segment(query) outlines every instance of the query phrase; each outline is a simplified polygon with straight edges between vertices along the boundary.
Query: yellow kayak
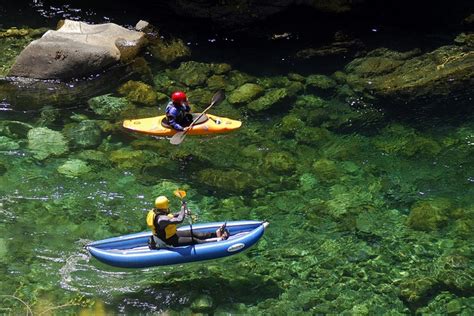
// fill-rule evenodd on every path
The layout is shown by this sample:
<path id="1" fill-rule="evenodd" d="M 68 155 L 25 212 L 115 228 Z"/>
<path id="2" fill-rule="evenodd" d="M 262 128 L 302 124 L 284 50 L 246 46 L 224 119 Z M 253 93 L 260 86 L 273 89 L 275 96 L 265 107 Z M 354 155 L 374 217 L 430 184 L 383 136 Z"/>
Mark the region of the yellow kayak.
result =
<path id="1" fill-rule="evenodd" d="M 242 122 L 226 118 L 208 114 L 204 114 L 187 133 L 189 135 L 206 135 L 220 133 L 226 133 L 237 129 L 241 126 Z M 126 120 L 122 123 L 124 128 L 130 131 L 157 136 L 173 136 L 177 131 L 175 130 L 166 123 L 166 115 L 140 119 Z M 195 119 L 200 113 L 193 113 Z"/>

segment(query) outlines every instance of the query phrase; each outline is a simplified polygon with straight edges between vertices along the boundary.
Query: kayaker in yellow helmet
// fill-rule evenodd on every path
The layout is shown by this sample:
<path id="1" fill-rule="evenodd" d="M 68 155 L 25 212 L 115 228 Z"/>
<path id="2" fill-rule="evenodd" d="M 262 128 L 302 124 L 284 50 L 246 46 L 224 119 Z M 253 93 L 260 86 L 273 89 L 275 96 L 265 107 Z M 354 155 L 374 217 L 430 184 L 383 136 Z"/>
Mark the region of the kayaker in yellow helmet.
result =
<path id="1" fill-rule="evenodd" d="M 160 196 L 155 199 L 155 207 L 147 213 L 147 224 L 153 232 L 153 237 L 150 241 L 150 248 L 156 248 L 158 245 L 162 247 L 171 246 L 179 246 L 223 240 L 228 238 L 229 234 L 227 230 L 219 228 L 216 232 L 203 233 L 189 230 L 181 231 L 177 231 L 177 225 L 182 223 L 188 214 L 186 203 L 183 201 L 179 212 L 174 214 L 170 211 L 168 198 L 165 196 Z"/>

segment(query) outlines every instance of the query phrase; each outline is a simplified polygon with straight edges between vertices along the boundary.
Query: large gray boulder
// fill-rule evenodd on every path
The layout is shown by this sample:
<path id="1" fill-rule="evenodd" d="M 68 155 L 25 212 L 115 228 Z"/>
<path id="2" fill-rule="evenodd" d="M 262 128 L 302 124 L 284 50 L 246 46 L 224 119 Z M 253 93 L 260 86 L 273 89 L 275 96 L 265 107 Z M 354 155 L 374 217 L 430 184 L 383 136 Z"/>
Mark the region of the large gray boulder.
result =
<path id="1" fill-rule="evenodd" d="M 17 58 L 9 73 L 10 76 L 16 76 L 40 79 L 67 79 L 80 77 L 95 73 L 121 61 L 127 61 L 136 56 L 146 41 L 144 33 L 126 29 L 113 23 L 90 25 L 83 22 L 64 20 L 58 31 L 51 30 L 45 33 L 41 38 L 30 43 L 20 54 Z"/>

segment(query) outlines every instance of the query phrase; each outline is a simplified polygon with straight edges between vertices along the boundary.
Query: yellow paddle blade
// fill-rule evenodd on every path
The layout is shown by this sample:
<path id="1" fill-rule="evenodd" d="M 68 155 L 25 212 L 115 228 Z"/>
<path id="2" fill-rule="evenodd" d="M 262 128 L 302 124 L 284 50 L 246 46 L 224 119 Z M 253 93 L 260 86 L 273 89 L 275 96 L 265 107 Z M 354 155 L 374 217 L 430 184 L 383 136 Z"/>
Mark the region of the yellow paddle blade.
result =
<path id="1" fill-rule="evenodd" d="M 181 199 L 185 198 L 186 196 L 186 191 L 178 189 L 177 188 L 174 192 L 174 195 Z"/>

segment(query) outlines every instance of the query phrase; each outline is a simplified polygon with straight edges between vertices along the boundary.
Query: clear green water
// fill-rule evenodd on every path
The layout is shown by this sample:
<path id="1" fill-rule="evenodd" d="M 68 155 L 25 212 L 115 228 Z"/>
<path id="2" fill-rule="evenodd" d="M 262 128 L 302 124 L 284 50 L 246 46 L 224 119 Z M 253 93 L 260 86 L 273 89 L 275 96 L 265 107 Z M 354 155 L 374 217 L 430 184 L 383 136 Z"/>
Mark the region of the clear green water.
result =
<path id="1" fill-rule="evenodd" d="M 189 137 L 177 148 L 166 140 L 131 135 L 117 129 L 102 136 L 102 144 L 96 148 L 102 158 L 88 161 L 92 171 L 75 179 L 62 176 L 57 169 L 69 158 L 83 158 L 84 151 L 71 149 L 67 154 L 38 161 L 32 156 L 25 137 L 16 137 L 20 148 L 0 151 L 0 284 L 0 313 L 16 314 L 26 309 L 14 296 L 31 305 L 34 312 L 39 314 L 54 306 L 68 305 L 57 310 L 57 314 L 151 314 L 156 312 L 189 313 L 196 311 L 199 300 L 213 301 L 204 312 L 218 314 L 368 314 L 453 313 L 473 314 L 474 308 L 473 238 L 474 218 L 474 125 L 472 115 L 456 118 L 440 113 L 402 120 L 355 109 L 326 97 L 323 119 L 309 122 L 311 130 L 288 130 L 282 118 L 290 114 L 300 115 L 306 96 L 301 92 L 295 101 L 285 104 L 278 113 L 251 115 L 244 110 L 224 104 L 213 109 L 211 113 L 243 120 L 243 127 L 238 131 L 224 136 L 206 137 Z M 178 187 L 187 188 L 190 206 L 202 222 L 220 220 L 265 219 L 271 223 L 261 241 L 247 252 L 224 259 L 184 265 L 135 270 L 120 270 L 102 264 L 91 258 L 83 247 L 89 241 L 145 230 L 145 215 L 156 195 L 169 195 Z M 0 111 L 0 121 L 14 120 L 61 131 L 73 115 L 84 114 L 93 119 L 98 119 L 84 104 L 76 108 L 60 111 L 54 123 L 41 120 L 41 112 Z M 140 157 L 111 162 L 110 156 L 117 150 L 140 150 Z M 414 210 L 422 214 L 415 219 Z M 3 130 L 0 136 L 10 136 Z"/>

